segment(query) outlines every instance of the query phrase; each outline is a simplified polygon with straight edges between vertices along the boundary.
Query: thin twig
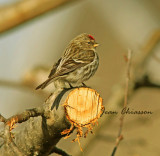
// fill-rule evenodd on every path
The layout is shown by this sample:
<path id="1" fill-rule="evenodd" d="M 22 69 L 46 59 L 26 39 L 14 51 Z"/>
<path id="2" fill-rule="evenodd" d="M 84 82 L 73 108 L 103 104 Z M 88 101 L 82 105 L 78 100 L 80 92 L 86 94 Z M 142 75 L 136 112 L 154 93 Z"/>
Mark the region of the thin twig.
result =
<path id="1" fill-rule="evenodd" d="M 126 85 L 125 89 L 124 102 L 123 108 L 127 107 L 128 101 L 128 92 L 129 88 L 128 90 L 129 87 L 130 73 L 131 60 L 132 52 L 131 50 L 128 50 L 127 62 L 126 77 Z M 117 138 L 116 141 L 116 143 L 111 155 L 112 156 L 114 156 L 116 152 L 119 145 L 120 141 L 124 140 L 123 139 L 122 131 L 123 127 L 125 114 L 122 114 L 121 118 L 120 119 L 120 125 Z"/>
<path id="2" fill-rule="evenodd" d="M 144 76 L 142 80 L 135 83 L 134 89 L 136 90 L 143 87 L 154 88 L 160 88 L 160 84 L 156 83 L 155 83 L 150 80 L 148 75 L 144 75 Z"/>
<path id="3" fill-rule="evenodd" d="M 25 122 L 26 121 L 31 117 L 33 117 L 44 116 L 44 112 L 43 108 L 39 107 L 37 108 L 29 109 L 20 114 L 15 115 L 11 117 L 6 120 L 6 124 L 10 126 L 11 129 L 14 129 L 11 127 L 14 127 L 14 124 L 19 123 Z"/>
<path id="4" fill-rule="evenodd" d="M 34 90 L 25 85 L 19 82 L 10 81 L 6 80 L 0 80 L 0 87 L 7 87 L 11 88 L 24 89 L 28 89 L 29 91 L 32 90 Z"/>
<path id="5" fill-rule="evenodd" d="M 12 81 L 4 80 L 0 79 L 0 87 L 4 87 L 17 89 L 18 90 L 19 89 L 25 91 L 32 92 L 40 97 L 42 97 L 46 94 L 43 92 L 35 92 L 34 89 L 20 82 Z"/>
<path id="6" fill-rule="evenodd" d="M 34 89 L 30 88 L 27 86 L 19 82 L 12 81 L 4 80 L 0 80 L 0 87 L 8 87 L 13 88 L 24 89 L 28 89 L 29 91 Z"/>

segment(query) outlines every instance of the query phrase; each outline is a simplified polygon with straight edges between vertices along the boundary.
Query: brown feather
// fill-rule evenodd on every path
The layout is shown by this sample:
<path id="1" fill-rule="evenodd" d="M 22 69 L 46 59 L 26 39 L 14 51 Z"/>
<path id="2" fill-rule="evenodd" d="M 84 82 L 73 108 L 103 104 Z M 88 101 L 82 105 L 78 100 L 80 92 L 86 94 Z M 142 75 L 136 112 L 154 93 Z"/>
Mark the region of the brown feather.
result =
<path id="1" fill-rule="evenodd" d="M 57 61 L 58 62 L 54 64 L 52 69 L 48 77 L 49 78 L 50 78 L 54 75 L 56 71 L 58 66 L 59 66 L 61 59 L 61 58 Z"/>
<path id="2" fill-rule="evenodd" d="M 61 63 L 60 66 L 58 66 L 57 70 L 54 75 L 53 75 L 49 78 L 54 78 L 60 76 L 62 76 L 71 72 L 72 72 L 78 68 L 82 67 L 90 63 L 94 60 L 95 54 L 95 52 L 91 50 L 86 51 L 85 52 L 83 51 L 77 52 L 76 55 L 75 53 L 73 57 L 69 57 L 71 58 L 64 60 L 65 59 L 61 60 L 61 61 L 65 60 L 64 61 L 62 65 Z"/>
<path id="3" fill-rule="evenodd" d="M 36 86 L 36 90 L 40 89 L 44 89 L 47 85 L 49 85 L 52 80 L 52 78 L 50 79 L 51 78 L 48 79 L 40 85 L 37 87 Z"/>

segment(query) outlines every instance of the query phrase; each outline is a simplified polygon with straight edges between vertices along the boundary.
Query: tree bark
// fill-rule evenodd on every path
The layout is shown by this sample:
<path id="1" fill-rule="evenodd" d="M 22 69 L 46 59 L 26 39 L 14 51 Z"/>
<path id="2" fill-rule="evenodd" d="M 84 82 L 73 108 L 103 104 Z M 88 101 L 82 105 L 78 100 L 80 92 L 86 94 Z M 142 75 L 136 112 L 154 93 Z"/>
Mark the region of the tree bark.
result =
<path id="1" fill-rule="evenodd" d="M 49 96 L 49 97 L 45 102 L 42 107 L 35 108 L 27 110 L 20 114 L 15 115 L 7 119 L 0 115 L 0 121 L 4 123 L 4 130 L 0 132 L 0 137 L 3 138 L 3 141 L 0 140 L 0 153 L 4 156 L 35 156 L 37 155 L 42 156 L 46 156 L 54 152 L 59 154 L 68 155 L 67 153 L 62 150 L 57 148 L 56 145 L 62 137 L 68 138 L 75 128 L 77 131 L 77 138 L 73 140 L 78 142 L 80 146 L 79 137 L 86 137 L 88 132 L 92 132 L 93 127 L 103 113 L 104 107 L 102 104 L 102 99 L 98 93 L 94 89 L 83 87 L 78 88 L 67 89 L 59 89 Z M 87 131 L 83 134 L 83 127 L 87 127 Z M 81 151 L 82 149 L 80 145 Z"/>
<path id="2" fill-rule="evenodd" d="M 0 146 L 0 155 L 7 156 L 20 156 L 18 155 L 27 156 L 41 155 L 45 156 L 49 155 L 51 151 L 55 151 L 53 150 L 58 141 L 64 136 L 60 134 L 64 130 L 70 127 L 70 123 L 68 121 L 65 116 L 64 108 L 62 105 L 66 96 L 67 96 L 68 92 L 62 97 L 63 96 L 58 96 L 61 92 L 63 90 L 59 90 L 50 95 L 50 96 L 43 105 L 43 107 L 35 108 L 34 111 L 36 113 L 30 113 L 30 114 L 27 112 L 33 112 L 33 108 L 32 110 L 27 110 L 21 114 L 15 116 L 21 117 L 18 122 L 21 124 L 16 124 L 16 127 L 11 131 L 11 135 L 10 137 L 9 126 L 7 125 L 5 126 L 3 138 L 3 142 Z M 59 105 L 58 109 L 56 111 L 55 107 L 52 111 L 51 108 L 54 102 L 56 102 L 55 105 Z M 22 121 L 22 119 L 25 119 L 26 117 L 26 121 Z M 55 99 L 60 98 L 61 100 L 57 100 Z M 30 116 L 28 120 L 27 121 L 28 115 Z M 9 119 L 16 117 L 14 116 Z M 31 116 L 35 116 L 36 117 L 31 117 Z"/>

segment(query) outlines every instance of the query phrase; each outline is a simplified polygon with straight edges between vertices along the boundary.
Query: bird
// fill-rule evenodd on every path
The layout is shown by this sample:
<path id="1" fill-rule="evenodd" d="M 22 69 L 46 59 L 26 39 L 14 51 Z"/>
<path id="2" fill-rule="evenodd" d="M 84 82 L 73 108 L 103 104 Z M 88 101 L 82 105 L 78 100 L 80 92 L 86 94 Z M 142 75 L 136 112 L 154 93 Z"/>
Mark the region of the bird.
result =
<path id="1" fill-rule="evenodd" d="M 47 80 L 38 86 L 36 89 L 43 89 L 49 85 L 50 83 L 54 82 L 56 88 L 58 87 L 62 88 L 66 88 L 66 83 L 70 87 L 77 86 L 80 84 L 84 85 L 82 86 L 87 86 L 83 83 L 86 81 L 95 74 L 99 65 L 99 57 L 96 51 L 96 47 L 100 46 L 99 45 L 95 40 L 95 39 L 92 35 L 85 33 L 83 33 L 72 39 L 66 48 L 60 59 L 53 65 L 52 70 L 51 70 Z"/>

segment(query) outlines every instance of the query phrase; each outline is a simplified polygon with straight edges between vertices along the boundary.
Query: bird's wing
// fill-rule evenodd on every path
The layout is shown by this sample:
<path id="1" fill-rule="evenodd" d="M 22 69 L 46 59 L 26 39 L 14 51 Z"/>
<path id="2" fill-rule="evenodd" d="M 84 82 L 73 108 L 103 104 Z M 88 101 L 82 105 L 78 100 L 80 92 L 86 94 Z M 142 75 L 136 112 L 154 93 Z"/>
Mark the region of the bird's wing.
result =
<path id="1" fill-rule="evenodd" d="M 82 51 L 78 52 L 80 51 L 77 52 L 72 56 L 65 60 L 65 58 L 62 60 L 64 60 L 62 64 L 60 62 L 60 66 L 57 69 L 54 75 L 52 75 L 52 78 L 59 77 L 57 76 L 62 76 L 71 72 L 72 72 L 77 69 L 86 65 L 90 63 L 94 60 L 95 56 L 95 52 L 91 50 L 87 50 L 89 51 Z"/>
<path id="2" fill-rule="evenodd" d="M 57 68 L 59 65 L 61 61 L 61 57 L 53 66 L 51 71 L 48 77 L 49 78 L 51 78 L 55 73 L 57 69 Z"/>

